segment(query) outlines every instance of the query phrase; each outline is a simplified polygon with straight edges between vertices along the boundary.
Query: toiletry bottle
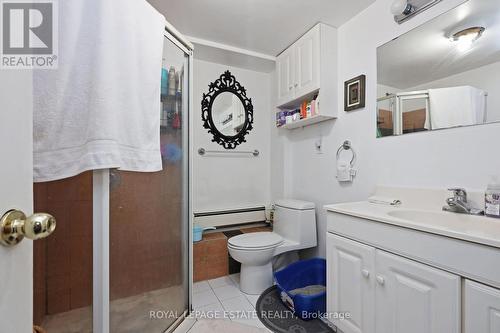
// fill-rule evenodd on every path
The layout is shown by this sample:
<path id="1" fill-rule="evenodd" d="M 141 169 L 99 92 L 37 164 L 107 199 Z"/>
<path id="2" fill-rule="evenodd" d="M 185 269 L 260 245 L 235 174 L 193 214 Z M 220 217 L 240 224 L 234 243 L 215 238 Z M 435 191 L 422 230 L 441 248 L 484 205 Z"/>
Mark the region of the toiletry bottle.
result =
<path id="1" fill-rule="evenodd" d="M 177 71 L 175 74 L 175 90 L 176 94 L 179 94 L 181 91 L 181 86 L 180 71 Z"/>
<path id="2" fill-rule="evenodd" d="M 161 80 L 161 97 L 163 98 L 167 96 L 168 94 L 168 71 L 165 67 L 165 59 L 164 57 L 162 61 Z"/>
<path id="3" fill-rule="evenodd" d="M 180 80 L 178 91 L 178 92 L 182 94 L 184 81 L 184 64 L 181 69 Z"/>
<path id="4" fill-rule="evenodd" d="M 172 66 L 171 65 L 169 72 L 169 79 L 168 90 L 168 94 L 172 96 L 175 95 L 176 91 L 176 82 L 175 73 L 176 75 L 175 68 Z"/>
<path id="5" fill-rule="evenodd" d="M 312 116 L 312 101 L 306 104 L 306 118 L 308 118 Z"/>
<path id="6" fill-rule="evenodd" d="M 500 183 L 499 179 L 495 176 L 493 176 L 487 188 L 485 195 L 485 214 L 490 217 L 500 218 Z"/>

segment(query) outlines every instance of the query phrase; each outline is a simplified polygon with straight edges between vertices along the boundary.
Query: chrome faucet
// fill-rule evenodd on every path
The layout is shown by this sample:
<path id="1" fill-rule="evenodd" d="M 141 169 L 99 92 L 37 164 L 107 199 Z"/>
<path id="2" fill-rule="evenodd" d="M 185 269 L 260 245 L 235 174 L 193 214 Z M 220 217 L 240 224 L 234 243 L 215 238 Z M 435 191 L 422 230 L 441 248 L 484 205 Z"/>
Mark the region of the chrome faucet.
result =
<path id="1" fill-rule="evenodd" d="M 475 208 L 468 202 L 466 189 L 461 188 L 450 188 L 449 191 L 453 192 L 453 197 L 448 198 L 446 201 L 447 205 L 443 207 L 444 211 L 452 212 L 461 214 L 478 215 L 483 215 L 484 211 L 480 209 Z"/>

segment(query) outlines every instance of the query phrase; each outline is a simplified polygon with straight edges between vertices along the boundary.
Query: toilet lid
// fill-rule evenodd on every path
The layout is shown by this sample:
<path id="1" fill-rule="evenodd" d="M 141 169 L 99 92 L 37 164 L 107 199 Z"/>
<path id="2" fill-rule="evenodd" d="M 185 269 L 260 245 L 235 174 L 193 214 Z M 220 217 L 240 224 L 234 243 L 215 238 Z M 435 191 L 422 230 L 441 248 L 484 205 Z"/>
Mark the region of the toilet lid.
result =
<path id="1" fill-rule="evenodd" d="M 240 248 L 265 248 L 269 247 L 276 246 L 283 242 L 283 238 L 277 234 L 272 232 L 258 232 L 254 233 L 249 233 L 240 235 L 233 237 L 228 240 L 229 245 Z"/>

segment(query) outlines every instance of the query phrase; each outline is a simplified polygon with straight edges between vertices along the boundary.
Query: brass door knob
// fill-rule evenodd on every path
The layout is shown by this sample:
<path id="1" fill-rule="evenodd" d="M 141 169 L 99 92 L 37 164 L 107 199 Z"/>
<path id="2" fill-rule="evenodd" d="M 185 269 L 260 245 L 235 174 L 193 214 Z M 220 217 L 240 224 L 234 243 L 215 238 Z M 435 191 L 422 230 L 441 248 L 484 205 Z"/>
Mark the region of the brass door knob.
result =
<path id="1" fill-rule="evenodd" d="M 21 242 L 25 237 L 34 240 L 45 238 L 52 234 L 56 227 L 56 219 L 51 215 L 44 213 L 37 213 L 28 217 L 22 212 L 18 210 L 10 210 L 1 217 L 0 222 L 0 243 L 5 246 L 14 246 Z"/>

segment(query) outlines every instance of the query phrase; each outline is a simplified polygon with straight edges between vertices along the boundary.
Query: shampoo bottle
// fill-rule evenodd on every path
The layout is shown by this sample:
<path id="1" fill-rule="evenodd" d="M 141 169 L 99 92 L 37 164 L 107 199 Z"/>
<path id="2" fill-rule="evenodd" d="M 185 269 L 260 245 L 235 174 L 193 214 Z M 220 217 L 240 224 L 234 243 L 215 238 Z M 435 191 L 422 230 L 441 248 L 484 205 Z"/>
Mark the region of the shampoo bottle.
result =
<path id="1" fill-rule="evenodd" d="M 176 77 L 175 79 L 176 73 L 175 69 L 172 65 L 170 68 L 168 78 L 169 76 L 168 89 L 168 94 L 172 96 L 175 95 L 176 91 Z"/>
<path id="2" fill-rule="evenodd" d="M 491 217 L 500 218 L 500 182 L 497 177 L 493 177 L 488 185 L 485 195 L 485 215 Z"/>

